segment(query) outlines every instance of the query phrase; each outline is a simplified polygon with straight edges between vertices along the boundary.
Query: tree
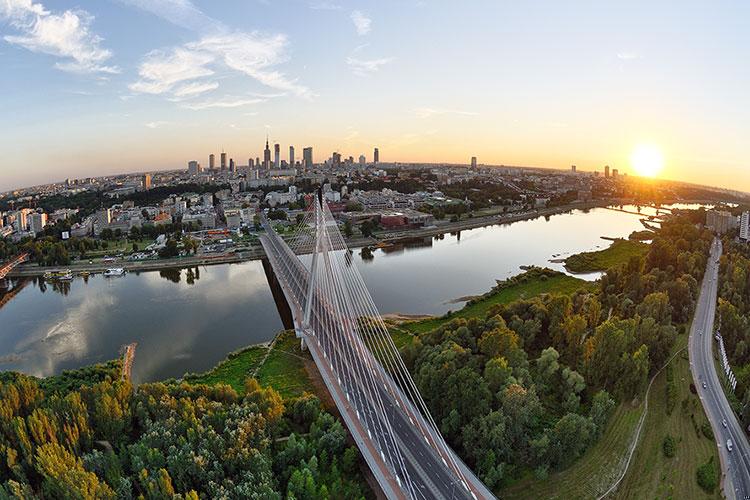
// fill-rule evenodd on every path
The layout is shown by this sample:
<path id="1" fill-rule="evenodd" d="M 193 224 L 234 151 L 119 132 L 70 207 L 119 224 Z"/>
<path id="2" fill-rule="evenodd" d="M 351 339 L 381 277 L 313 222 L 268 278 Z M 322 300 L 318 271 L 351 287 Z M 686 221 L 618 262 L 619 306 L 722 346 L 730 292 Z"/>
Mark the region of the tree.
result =
<path id="1" fill-rule="evenodd" d="M 363 222 L 360 226 L 360 230 L 363 236 L 365 237 L 369 237 L 373 236 L 374 232 L 375 226 L 372 221 L 368 219 Z"/>
<path id="2" fill-rule="evenodd" d="M 351 220 L 347 219 L 344 224 L 344 235 L 348 238 L 350 238 L 353 234 L 353 230 Z"/>

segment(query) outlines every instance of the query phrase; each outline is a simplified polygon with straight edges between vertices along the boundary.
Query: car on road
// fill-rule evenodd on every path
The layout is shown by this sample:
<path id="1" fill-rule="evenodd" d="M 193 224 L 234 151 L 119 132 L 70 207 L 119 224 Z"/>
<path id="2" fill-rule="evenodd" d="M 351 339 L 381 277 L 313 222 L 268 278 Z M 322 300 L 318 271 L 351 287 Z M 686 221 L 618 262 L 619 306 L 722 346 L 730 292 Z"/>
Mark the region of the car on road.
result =
<path id="1" fill-rule="evenodd" d="M 732 451 L 733 447 L 733 445 L 731 439 L 728 439 L 727 442 L 727 449 L 730 453 Z"/>
<path id="2" fill-rule="evenodd" d="M 727 427 L 727 423 L 726 419 L 723 419 L 722 422 L 723 427 L 727 428 L 725 427 Z"/>
<path id="3" fill-rule="evenodd" d="M 702 386 L 705 390 L 707 387 L 707 386 L 706 382 L 704 382 L 703 381 Z"/>

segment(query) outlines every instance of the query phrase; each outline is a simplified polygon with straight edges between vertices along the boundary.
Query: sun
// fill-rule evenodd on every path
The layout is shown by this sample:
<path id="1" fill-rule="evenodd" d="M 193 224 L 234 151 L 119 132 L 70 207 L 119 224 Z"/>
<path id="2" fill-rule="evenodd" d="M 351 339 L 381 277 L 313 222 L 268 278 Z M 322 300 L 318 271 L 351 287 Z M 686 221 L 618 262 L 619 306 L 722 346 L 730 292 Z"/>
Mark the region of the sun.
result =
<path id="1" fill-rule="evenodd" d="M 654 177 L 658 175 L 664 166 L 664 161 L 662 153 L 658 146 L 651 144 L 639 144 L 634 149 L 630 158 L 632 167 L 639 176 L 646 177 Z"/>

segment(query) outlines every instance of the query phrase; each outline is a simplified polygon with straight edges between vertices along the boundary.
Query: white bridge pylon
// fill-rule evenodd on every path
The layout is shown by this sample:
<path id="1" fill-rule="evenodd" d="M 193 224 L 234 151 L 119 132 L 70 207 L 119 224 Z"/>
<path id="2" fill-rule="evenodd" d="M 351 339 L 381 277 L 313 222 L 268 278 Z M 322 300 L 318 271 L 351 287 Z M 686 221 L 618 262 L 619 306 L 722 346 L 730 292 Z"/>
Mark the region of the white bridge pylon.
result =
<path id="1" fill-rule="evenodd" d="M 283 238 L 275 231 L 266 217 L 260 216 L 266 232 L 260 239 L 292 312 L 297 335 L 308 348 L 337 407 L 379 484 L 389 498 L 494 498 L 492 494 L 459 459 L 444 440 L 403 361 L 368 291 L 327 203 L 316 196 L 295 232 Z"/>

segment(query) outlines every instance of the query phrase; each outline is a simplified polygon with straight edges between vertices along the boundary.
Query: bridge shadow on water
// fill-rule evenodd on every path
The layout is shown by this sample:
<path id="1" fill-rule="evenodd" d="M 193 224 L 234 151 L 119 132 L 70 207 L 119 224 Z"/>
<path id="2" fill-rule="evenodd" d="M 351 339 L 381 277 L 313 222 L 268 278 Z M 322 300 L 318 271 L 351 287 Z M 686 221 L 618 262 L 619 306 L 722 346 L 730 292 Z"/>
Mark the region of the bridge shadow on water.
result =
<path id="1" fill-rule="evenodd" d="M 278 312 L 284 328 L 288 330 L 294 329 L 294 324 L 291 310 L 278 280 L 268 259 L 264 257 L 262 260 L 262 265 Z"/>

